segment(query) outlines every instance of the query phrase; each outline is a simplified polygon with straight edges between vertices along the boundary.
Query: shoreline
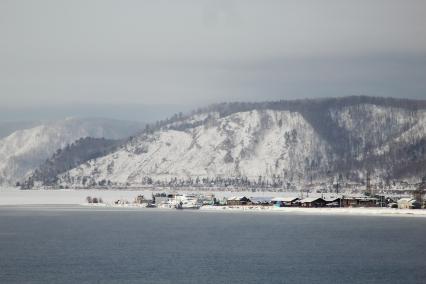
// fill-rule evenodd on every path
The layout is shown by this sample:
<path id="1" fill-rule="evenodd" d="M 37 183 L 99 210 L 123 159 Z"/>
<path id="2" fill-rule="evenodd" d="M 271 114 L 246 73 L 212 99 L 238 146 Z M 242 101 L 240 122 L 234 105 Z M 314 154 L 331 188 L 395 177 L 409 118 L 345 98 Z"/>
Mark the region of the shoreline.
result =
<path id="1" fill-rule="evenodd" d="M 275 207 L 271 206 L 269 207 L 261 206 L 246 206 L 248 207 L 240 206 L 231 207 L 221 206 L 217 206 L 219 208 L 214 208 L 215 206 L 204 206 L 199 210 L 204 211 L 236 212 L 256 212 L 279 213 L 295 214 L 324 215 L 341 215 L 364 216 L 403 216 L 422 217 L 426 217 L 426 209 L 398 209 L 381 207 L 373 208 L 352 207 L 338 208 L 314 208 L 292 207 Z"/>
<path id="2" fill-rule="evenodd" d="M 112 211 L 121 209 L 128 211 L 154 211 L 156 212 L 177 211 L 173 208 L 144 208 L 145 204 L 113 204 L 117 200 L 125 200 L 132 202 L 137 194 L 142 194 L 150 196 L 152 192 L 135 191 L 131 190 L 126 191 L 104 190 L 44 190 L 24 191 L 13 188 L 0 188 L 0 209 L 4 208 L 43 209 L 48 210 L 54 208 L 66 210 L 110 210 Z M 426 217 L 426 209 L 404 209 L 382 208 L 378 207 L 366 208 L 357 207 L 331 208 L 281 207 L 253 205 L 235 206 L 217 206 L 205 205 L 198 210 L 186 209 L 180 211 L 214 212 L 233 213 L 258 213 L 281 214 L 329 215 L 366 216 L 395 216 L 418 217 Z M 102 198 L 104 202 L 103 204 L 88 204 L 85 200 L 87 196 Z M 279 194 L 269 193 L 258 194 L 258 196 L 274 195 L 279 196 L 288 196 L 294 194 L 289 192 L 280 192 Z M 236 193 L 232 192 L 223 191 L 213 193 L 225 197 Z"/>
<path id="3" fill-rule="evenodd" d="M 257 206 L 235 206 L 231 207 L 223 206 L 203 206 L 199 209 L 187 209 L 179 210 L 172 208 L 147 208 L 143 206 L 132 204 L 123 205 L 107 204 L 89 204 L 18 204 L 0 205 L 0 210 L 7 209 L 40 210 L 62 210 L 71 211 L 75 210 L 94 211 L 101 211 L 118 212 L 122 211 L 131 212 L 166 212 L 175 213 L 179 212 L 210 213 L 241 214 L 274 214 L 297 215 L 330 216 L 356 216 L 409 217 L 426 218 L 426 209 L 404 209 L 382 208 L 311 208 L 289 207 Z"/>

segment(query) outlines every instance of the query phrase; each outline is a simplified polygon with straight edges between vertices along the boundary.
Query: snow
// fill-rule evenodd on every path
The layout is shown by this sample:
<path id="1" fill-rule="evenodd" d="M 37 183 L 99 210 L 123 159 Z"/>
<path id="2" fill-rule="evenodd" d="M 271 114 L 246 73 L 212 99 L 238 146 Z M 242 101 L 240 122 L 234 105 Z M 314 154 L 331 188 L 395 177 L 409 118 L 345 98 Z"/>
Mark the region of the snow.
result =
<path id="1" fill-rule="evenodd" d="M 86 205 L 86 196 L 102 198 L 105 204 L 98 204 L 89 206 L 86 208 L 107 207 L 113 207 L 140 208 L 140 206 L 132 204 L 120 205 L 112 204 L 117 200 L 122 200 L 132 202 L 137 195 L 143 195 L 150 198 L 152 193 L 160 192 L 162 191 L 140 190 L 63 190 L 20 190 L 16 188 L 0 188 L 0 206 L 45 205 Z M 380 208 L 312 208 L 290 207 L 260 206 L 252 206 L 203 206 L 200 210 L 204 212 L 262 212 L 271 213 L 294 214 L 333 215 L 370 215 L 393 216 L 405 216 L 426 217 L 426 209 L 402 209 Z M 236 192 L 224 191 L 219 192 L 209 192 L 220 198 L 232 196 Z M 253 197 L 253 193 L 243 192 L 239 194 L 249 197 Z M 278 193 L 275 195 L 288 196 L 290 193 Z M 195 192 L 182 192 L 178 192 L 184 194 L 197 193 Z M 205 192 L 198 192 L 202 194 L 208 194 Z M 257 197 L 265 197 L 259 194 Z M 158 209 L 148 209 L 152 211 Z"/>
<path id="2" fill-rule="evenodd" d="M 160 189 L 143 189 L 121 190 L 108 190 L 92 189 L 88 190 L 78 189 L 53 189 L 45 190 L 41 189 L 35 190 L 21 190 L 17 188 L 4 187 L 0 187 L 0 205 L 14 205 L 37 204 L 81 204 L 85 202 L 87 196 L 102 198 L 105 203 L 112 203 L 118 199 L 132 202 L 137 195 L 143 195 L 150 200 L 152 193 L 168 193 L 175 192 L 172 190 Z M 179 194 L 212 194 L 216 197 L 222 199 L 235 195 L 235 192 L 231 191 L 208 191 L 210 192 L 191 190 L 179 190 Z M 249 196 L 256 196 L 261 197 L 269 193 L 238 192 L 238 194 Z M 281 196 L 289 193 L 281 192 L 273 195 Z"/>
<path id="3" fill-rule="evenodd" d="M 87 119 L 67 118 L 67 119 L 43 124 L 32 128 L 16 131 L 10 135 L 0 140 L 0 184 L 9 184 L 14 185 L 17 181 L 21 181 L 43 162 L 52 156 L 56 151 L 77 140 L 84 137 L 119 139 L 123 138 L 132 133 L 129 131 L 136 131 L 136 126 L 131 123 L 106 119 Z"/>
<path id="4" fill-rule="evenodd" d="M 305 198 L 300 201 L 302 203 L 310 203 L 315 201 L 319 199 L 319 197 L 307 197 L 309 198 Z"/>
<path id="5" fill-rule="evenodd" d="M 180 189 L 177 191 L 171 188 L 155 188 L 133 189 L 119 189 L 115 190 L 111 189 L 52 189 L 46 190 L 42 189 L 32 190 L 21 190 L 17 188 L 7 187 L 0 187 L 0 205 L 45 204 L 79 204 L 84 203 L 87 196 L 100 197 L 107 203 L 111 203 L 119 199 L 124 199 L 128 201 L 133 201 L 136 196 L 141 194 L 150 199 L 153 193 L 176 193 L 188 195 L 194 194 L 207 195 L 213 195 L 217 198 L 221 199 L 226 198 L 228 199 L 237 196 L 245 196 L 249 199 L 253 197 L 260 198 L 270 198 L 271 196 L 285 200 L 290 196 L 293 200 L 294 192 L 258 192 L 246 191 L 216 190 L 202 191 L 195 189 Z M 313 196 L 321 196 L 321 194 L 313 194 Z"/>
<path id="6" fill-rule="evenodd" d="M 313 181 L 314 191 L 326 189 L 330 189 L 330 179 L 335 179 L 329 173 L 334 170 L 335 160 L 338 156 L 324 135 L 319 133 L 299 112 L 260 109 L 238 112 L 222 117 L 216 112 L 208 112 L 194 115 L 166 126 L 152 134 L 142 134 L 136 137 L 112 153 L 85 163 L 59 176 L 59 185 L 72 188 L 81 188 L 110 181 L 116 186 L 125 187 L 139 187 L 146 184 L 147 177 L 160 182 L 167 182 L 175 178 L 184 180 L 210 178 L 247 178 L 252 181 L 257 181 L 259 177 L 271 181 L 277 178 L 289 183 L 288 189 L 302 189 L 308 182 Z M 366 153 L 361 150 L 368 144 L 373 154 L 382 155 L 388 151 L 393 143 L 410 144 L 426 136 L 426 112 L 420 110 L 416 112 L 401 108 L 379 106 L 370 104 L 361 104 L 346 107 L 330 108 L 330 113 L 335 122 L 347 131 L 353 147 L 351 155 L 362 161 Z M 58 127 L 51 125 L 16 133 L 6 142 L 0 140 L 0 182 L 5 181 L 11 184 L 19 177 L 21 179 L 59 148 L 85 134 L 79 125 L 70 126 L 70 131 L 59 123 Z M 378 183 L 373 179 L 382 179 L 387 165 L 382 165 L 372 175 L 372 183 Z M 95 126 L 90 136 L 97 136 L 104 132 Z M 351 174 L 362 179 L 365 173 L 355 171 Z M 64 135 L 73 131 L 77 132 L 69 137 Z M 419 182 L 413 178 L 408 181 L 413 184 Z M 406 187 L 397 185 L 402 190 L 411 189 Z M 65 121 L 67 125 L 71 123 L 73 119 Z M 338 175 L 337 170 L 331 174 Z"/>
<path id="7" fill-rule="evenodd" d="M 218 212 L 257 212 L 274 213 L 297 214 L 326 215 L 350 215 L 393 216 L 403 216 L 426 217 L 426 209 L 404 209 L 382 208 L 314 208 L 292 207 L 259 206 L 233 206 L 229 207 L 225 206 L 203 206 L 199 210 Z"/>
<path id="8" fill-rule="evenodd" d="M 132 202 L 137 195 L 142 194 L 151 197 L 151 192 L 123 190 L 118 191 L 108 190 L 68 190 L 64 189 L 58 190 L 20 190 L 16 188 L 0 188 L 0 205 L 21 205 L 40 204 L 47 205 L 76 204 L 82 204 L 86 202 L 86 197 L 88 196 L 102 198 L 105 203 L 112 203 L 118 199 L 125 200 Z"/>
<path id="9" fill-rule="evenodd" d="M 157 132 L 147 137 L 139 137 L 138 142 L 133 142 L 113 153 L 80 166 L 61 176 L 62 184 L 68 186 L 81 185 L 82 177 L 86 176 L 94 179 L 94 181 L 109 180 L 114 183 L 135 185 L 141 184 L 144 177 L 148 176 L 156 180 L 169 180 L 176 177 L 183 179 L 201 177 L 234 177 L 243 176 L 257 180 L 258 176 L 270 177 L 274 175 L 280 176 L 285 172 L 305 172 L 305 160 L 317 159 L 321 161 L 323 167 L 328 167 L 329 161 L 327 154 L 330 150 L 328 144 L 316 134 L 311 125 L 298 113 L 286 111 L 258 110 L 235 113 L 225 117 L 219 118 L 210 124 L 198 126 L 184 131 L 172 130 L 165 130 Z M 71 181 L 67 180 L 69 176 Z"/>
<path id="10" fill-rule="evenodd" d="M 362 140 L 363 146 L 369 145 L 374 147 L 373 152 L 377 155 L 382 155 L 390 150 L 390 145 L 395 142 L 402 143 L 411 143 L 424 137 L 426 132 L 425 126 L 426 120 L 426 111 L 413 112 L 407 109 L 386 107 L 369 104 L 362 104 L 360 105 L 345 107 L 337 111 L 331 112 L 332 116 L 340 126 L 352 133 L 356 133 L 357 138 Z M 361 159 L 364 153 L 360 153 L 358 158 Z M 359 119 L 361 115 L 365 119 Z"/>

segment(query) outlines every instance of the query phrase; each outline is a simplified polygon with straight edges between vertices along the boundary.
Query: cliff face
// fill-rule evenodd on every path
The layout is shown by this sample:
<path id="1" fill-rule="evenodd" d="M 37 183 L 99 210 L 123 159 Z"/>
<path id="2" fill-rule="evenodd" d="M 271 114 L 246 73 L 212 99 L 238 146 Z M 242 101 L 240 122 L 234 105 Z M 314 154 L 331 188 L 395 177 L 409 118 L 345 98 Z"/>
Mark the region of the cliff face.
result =
<path id="1" fill-rule="evenodd" d="M 360 97 L 351 98 L 281 102 L 221 104 L 206 108 L 186 117 L 180 116 L 160 123 L 129 141 L 111 153 L 99 158 L 93 159 L 59 176 L 59 184 L 66 186 L 90 186 L 107 182 L 120 185 L 138 185 L 158 181 L 201 179 L 229 178 L 243 180 L 280 180 L 284 182 L 319 181 L 335 176 L 341 176 L 350 181 L 358 181 L 364 178 L 365 172 L 369 171 L 383 179 L 420 178 L 424 175 L 426 168 L 425 128 L 426 116 L 425 103 L 421 101 L 413 101 Z"/>

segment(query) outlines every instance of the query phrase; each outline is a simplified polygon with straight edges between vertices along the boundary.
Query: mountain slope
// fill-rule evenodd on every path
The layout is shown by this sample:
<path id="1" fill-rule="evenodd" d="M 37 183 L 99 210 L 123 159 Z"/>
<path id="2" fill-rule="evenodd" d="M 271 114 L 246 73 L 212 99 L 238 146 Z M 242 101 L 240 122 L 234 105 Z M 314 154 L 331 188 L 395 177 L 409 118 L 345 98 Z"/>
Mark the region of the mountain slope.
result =
<path id="1" fill-rule="evenodd" d="M 328 167 L 330 150 L 325 142 L 318 137 L 302 117 L 296 113 L 268 111 L 238 112 L 227 117 L 214 119 L 208 127 L 204 125 L 182 131 L 172 130 L 161 131 L 138 137 L 115 152 L 102 158 L 90 161 L 71 171 L 69 175 L 78 178 L 73 182 L 81 183 L 85 180 L 94 179 L 98 182 L 105 179 L 121 184 L 141 184 L 148 175 L 156 179 L 167 180 L 175 177 L 183 179 L 199 177 L 247 177 L 255 180 L 260 176 L 280 175 L 284 172 L 304 172 L 313 165 L 321 164 L 323 169 Z M 315 170 L 311 174 L 317 174 Z"/>
<path id="2" fill-rule="evenodd" d="M 219 104 L 198 111 L 188 116 L 178 116 L 156 124 L 109 155 L 89 161 L 60 176 L 58 182 L 65 186 L 92 186 L 107 181 L 119 185 L 138 185 L 155 182 L 178 182 L 206 178 L 210 180 L 227 179 L 250 180 L 256 182 L 263 181 L 281 184 L 289 182 L 295 183 L 318 181 L 340 176 L 349 181 L 362 181 L 367 170 L 383 179 L 416 178 L 423 176 L 426 169 L 424 148 L 426 136 L 425 126 L 426 106 L 425 101 L 416 101 L 361 97 L 350 97 L 341 99 L 332 99 L 250 103 Z"/>
<path id="3" fill-rule="evenodd" d="M 56 183 L 57 179 L 57 175 L 67 171 L 87 161 L 107 154 L 113 151 L 125 141 L 123 140 L 114 140 L 102 138 L 85 137 L 78 140 L 62 149 L 58 149 L 56 153 L 42 164 L 36 168 L 29 178 L 22 184 L 21 188 L 32 188 L 35 184 L 52 185 Z"/>
<path id="4" fill-rule="evenodd" d="M 6 137 L 0 140 L 0 184 L 14 184 L 18 181 L 22 181 L 29 173 L 57 151 L 78 139 L 84 137 L 102 137 L 114 139 L 120 139 L 128 136 L 135 132 L 140 128 L 139 124 L 125 122 L 105 119 L 69 119 L 48 123 L 28 129 L 17 131 Z"/>

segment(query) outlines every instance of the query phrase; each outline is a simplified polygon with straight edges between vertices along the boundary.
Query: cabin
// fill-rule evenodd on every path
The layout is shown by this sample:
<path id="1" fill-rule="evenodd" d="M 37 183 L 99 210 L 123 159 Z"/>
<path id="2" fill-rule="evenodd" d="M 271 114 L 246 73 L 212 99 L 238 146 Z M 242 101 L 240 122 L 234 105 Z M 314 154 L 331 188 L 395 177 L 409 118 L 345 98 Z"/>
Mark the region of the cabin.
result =
<path id="1" fill-rule="evenodd" d="M 324 207 L 326 206 L 326 202 L 324 199 L 320 198 L 317 198 L 313 197 L 311 198 L 307 198 L 300 200 L 300 205 L 303 207 Z"/>
<path id="2" fill-rule="evenodd" d="M 339 197 L 331 197 L 323 199 L 325 200 L 327 208 L 328 207 L 340 207 L 344 206 L 342 204 L 342 199 Z"/>
<path id="3" fill-rule="evenodd" d="M 248 198 L 244 196 L 240 197 L 231 197 L 227 199 L 227 203 L 225 203 L 229 206 L 235 206 L 246 205 L 252 202 L 251 201 L 249 198 Z"/>
<path id="4" fill-rule="evenodd" d="M 343 207 L 378 207 L 378 202 L 379 200 L 377 198 L 365 196 L 353 196 L 351 197 L 344 197 L 342 200 Z"/>
<path id="5" fill-rule="evenodd" d="M 358 203 L 358 207 L 378 207 L 379 203 L 379 199 L 374 197 L 370 197 L 364 196 L 366 197 L 361 197 L 357 198 Z"/>
<path id="6" fill-rule="evenodd" d="M 275 207 L 287 207 L 298 206 L 299 204 L 300 199 L 297 197 L 277 197 L 272 199 L 272 203 L 273 203 Z"/>
<path id="7" fill-rule="evenodd" d="M 402 198 L 397 201 L 398 207 L 400 209 L 420 209 L 421 207 L 421 203 L 416 200 L 412 198 Z"/>

